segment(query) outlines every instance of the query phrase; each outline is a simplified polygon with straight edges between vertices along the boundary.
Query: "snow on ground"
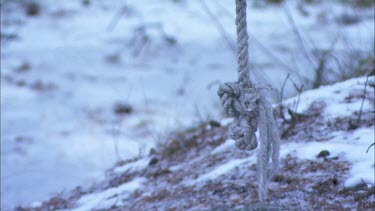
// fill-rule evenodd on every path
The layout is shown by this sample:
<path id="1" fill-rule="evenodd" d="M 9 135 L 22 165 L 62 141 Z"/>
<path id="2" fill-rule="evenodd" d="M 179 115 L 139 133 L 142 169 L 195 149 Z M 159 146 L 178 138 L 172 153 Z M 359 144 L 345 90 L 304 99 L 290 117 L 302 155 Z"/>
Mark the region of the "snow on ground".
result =
<path id="1" fill-rule="evenodd" d="M 222 175 L 223 175 L 237 166 L 246 163 L 246 165 L 250 165 L 255 163 L 255 160 L 253 156 L 252 157 L 245 159 L 234 159 L 222 165 L 207 173 L 200 176 L 194 181 L 190 182 L 190 185 L 193 185 L 200 182 L 209 180 L 213 180 L 217 178 Z"/>
<path id="2" fill-rule="evenodd" d="M 285 147 L 287 150 L 282 151 L 282 154 L 288 154 L 292 148 L 296 152 L 298 157 L 305 159 L 314 159 L 317 150 L 327 150 L 331 152 L 331 156 L 337 156 L 342 155 L 352 164 L 351 175 L 345 185 L 352 186 L 359 184 L 362 180 L 368 183 L 374 184 L 374 176 L 372 169 L 374 164 L 373 153 L 366 153 L 367 147 L 374 143 L 374 127 L 359 129 L 353 132 L 345 132 L 341 131 L 329 135 L 330 142 L 310 142 L 306 145 L 305 143 L 292 143 Z M 371 99 L 363 101 L 365 83 L 369 84 L 374 83 L 374 78 L 370 76 L 370 79 L 364 78 L 355 78 L 330 86 L 322 87 L 318 89 L 306 91 L 299 97 L 289 99 L 285 102 L 287 106 L 294 107 L 297 112 L 307 112 L 312 103 L 317 102 L 323 103 L 325 108 L 322 114 L 327 120 L 354 115 L 353 112 L 358 112 L 361 107 L 365 111 L 374 109 L 374 99 L 373 90 L 367 90 L 365 97 Z"/>
<path id="3" fill-rule="evenodd" d="M 241 151 L 236 148 L 233 140 L 226 140 L 227 127 L 208 123 L 171 136 L 167 145 L 161 145 L 150 155 L 120 163 L 108 171 L 107 177 L 90 187 L 82 189 L 78 194 L 74 193 L 65 200 L 64 198 L 50 199 L 33 208 L 39 209 L 48 206 L 56 209 L 79 210 L 104 209 L 115 210 L 151 210 L 156 209 L 199 210 L 216 209 L 220 207 L 231 210 L 235 208 L 253 207 L 258 204 L 256 193 L 256 151 Z M 355 127 L 345 128 L 353 120 L 357 120 L 361 106 L 351 108 L 352 113 L 342 112 L 326 116 L 324 110 L 332 106 L 362 102 L 374 105 L 374 89 L 375 79 L 372 75 L 367 82 L 366 77 L 356 78 L 303 93 L 299 96 L 286 100 L 284 107 L 293 108 L 293 102 L 298 99 L 310 99 L 310 101 L 303 101 L 300 105 L 311 104 L 298 111 L 308 119 L 300 119 L 293 127 L 294 131 L 282 139 L 280 158 L 280 169 L 270 182 L 269 186 L 270 204 L 265 203 L 261 206 L 274 206 L 278 209 L 324 210 L 357 209 L 373 208 L 374 195 L 374 148 L 367 152 L 369 146 L 375 141 L 374 118 L 374 106 L 362 106 L 362 119 Z M 311 114 L 312 109 L 324 101 L 330 102 L 329 106 L 320 108 L 320 113 Z M 284 134 L 288 129 L 283 124 L 294 124 L 283 121 L 280 133 Z M 368 88 L 365 95 L 353 95 L 365 90 L 366 80 Z M 341 95 L 335 95 L 336 90 L 340 90 Z M 324 140 L 319 139 L 323 133 Z M 277 121 L 283 120 L 279 116 Z"/>
<path id="4" fill-rule="evenodd" d="M 93 1 L 86 7 L 81 5 L 81 1 L 47 1 L 40 1 L 42 7 L 40 15 L 33 17 L 26 17 L 22 8 L 18 3 L 10 4 L 2 1 L 1 23 L 2 33 L 15 33 L 17 39 L 1 42 L 1 204 L 3 209 L 44 199 L 51 194 L 102 178 L 104 170 L 112 166 L 114 162 L 147 154 L 170 131 L 189 126 L 198 121 L 222 118 L 216 90 L 219 82 L 236 80 L 236 66 L 235 53 L 226 43 L 199 0 L 176 2 L 167 0 L 125 1 L 127 8 L 117 24 L 110 29 L 109 25 L 123 3 L 118 1 Z M 254 69 L 253 76 L 260 82 L 270 82 L 278 89 L 289 72 L 296 81 L 312 77 L 312 67 L 304 56 L 283 10 L 278 6 L 250 7 L 248 16 L 251 38 L 251 62 Z M 307 48 L 326 50 L 339 35 L 334 51 L 339 59 L 345 57 L 349 45 L 353 52 L 365 53 L 374 42 L 373 10 L 361 10 L 330 2 L 304 6 L 310 15 L 301 15 L 295 1 L 289 1 L 288 6 L 303 36 L 309 40 Z M 229 1 L 205 1 L 223 25 L 229 38 L 234 41 L 234 3 Z M 342 25 L 336 21 L 341 14 L 360 14 L 360 23 L 351 25 Z M 130 105 L 131 109 L 129 113 L 116 112 L 117 105 Z M 258 44 L 261 43 L 283 62 L 277 61 Z M 358 102 L 339 110 L 349 112 L 350 108 L 358 106 Z M 286 96 L 293 94 L 292 85 L 288 83 Z M 327 114 L 335 114 L 335 108 L 326 110 Z M 283 64 L 290 66 L 287 70 Z"/>
<path id="5" fill-rule="evenodd" d="M 333 138 L 325 142 L 294 143 L 284 145 L 281 154 L 282 157 L 288 154 L 294 154 L 299 158 L 312 160 L 316 159 L 317 152 L 324 150 L 328 150 L 331 154 L 327 157 L 334 157 L 338 156 L 350 162 L 352 164 L 349 177 L 345 183 L 345 186 L 350 187 L 360 184 L 364 181 L 369 184 L 375 185 L 374 176 L 374 155 L 373 150 L 366 153 L 367 148 L 374 142 L 374 128 L 361 128 L 352 133 L 342 132 L 333 134 Z"/>
<path id="6" fill-rule="evenodd" d="M 235 145 L 235 142 L 231 139 L 227 139 L 229 140 L 226 140 L 224 144 L 222 144 L 218 147 L 214 149 L 211 153 L 211 154 L 215 154 L 220 153 L 226 150 L 231 147 L 232 149 Z"/>
<path id="7" fill-rule="evenodd" d="M 330 155 L 327 157 L 335 157 L 339 156 L 351 163 L 350 175 L 345 183 L 345 186 L 350 187 L 360 184 L 364 181 L 369 184 L 375 185 L 374 176 L 374 155 L 373 150 L 366 152 L 369 146 L 375 141 L 374 136 L 375 138 L 374 127 L 364 128 L 356 130 L 353 132 L 332 132 L 332 137 L 330 140 L 323 142 L 293 143 L 289 143 L 282 145 L 281 156 L 282 158 L 289 154 L 294 155 L 300 159 L 309 160 L 316 160 L 317 152 L 325 150 L 329 151 Z M 249 158 L 243 159 L 234 159 L 201 176 L 193 182 L 188 183 L 191 184 L 207 180 L 212 180 L 234 168 L 243 165 L 249 166 L 256 163 L 256 154 L 252 154 Z M 212 153 L 224 153 L 225 150 L 229 150 L 235 148 L 234 140 L 230 139 L 213 150 Z"/>
<path id="8" fill-rule="evenodd" d="M 367 78 L 363 78 L 359 79 L 355 78 L 343 82 L 336 85 L 332 86 L 321 87 L 317 89 L 305 91 L 303 95 L 300 96 L 300 98 L 297 97 L 289 99 L 285 101 L 286 105 L 292 107 L 297 112 L 306 112 L 313 102 L 323 102 L 325 107 L 324 111 L 323 116 L 328 119 L 341 116 L 348 116 L 350 115 L 359 108 L 361 108 L 362 100 L 355 100 L 364 95 L 364 87 L 366 83 Z M 368 110 L 373 108 L 372 101 L 364 101 L 363 109 Z M 366 97 L 374 99 L 374 96 L 366 94 Z M 367 83 L 371 83 L 372 78 L 370 76 L 370 81 L 367 81 Z M 351 89 L 346 88 L 351 86 Z"/>
<path id="9" fill-rule="evenodd" d="M 130 182 L 123 184 L 120 186 L 115 188 L 111 188 L 99 193 L 95 193 L 81 198 L 78 202 L 78 208 L 72 210 L 77 211 L 82 211 L 96 209 L 100 209 L 107 208 L 113 205 L 113 204 L 117 204 L 119 207 L 122 203 L 117 203 L 118 199 L 116 199 L 116 196 L 121 195 L 119 194 L 124 195 L 124 191 L 126 193 L 130 193 L 138 189 L 145 180 L 144 178 L 137 178 Z"/>
<path id="10" fill-rule="evenodd" d="M 287 143 L 281 146 L 281 158 L 291 153 L 301 159 L 315 160 L 317 153 L 323 150 L 328 150 L 330 153 L 329 157 L 334 157 L 339 156 L 351 163 L 350 175 L 344 185 L 348 187 L 358 185 L 363 181 L 369 184 L 375 185 L 374 164 L 374 155 L 373 150 L 366 152 L 368 148 L 375 140 L 375 135 L 374 126 L 367 128 L 360 128 L 354 131 L 344 131 L 332 132 L 327 138 L 328 140 L 323 142 L 318 141 L 295 143 Z M 374 76 L 368 78 L 365 77 L 352 79 L 329 86 L 326 86 L 304 92 L 301 96 L 291 98 L 285 101 L 285 106 L 292 108 L 296 108 L 296 112 L 307 113 L 312 104 L 318 102 L 323 102 L 326 106 L 321 114 L 326 121 L 337 118 L 351 116 L 362 108 L 365 113 L 367 111 L 374 112 L 374 91 L 372 87 L 367 91 L 365 96 L 370 100 L 363 100 L 365 85 L 374 84 Z M 199 177 L 196 182 L 212 179 L 225 173 L 231 169 L 242 164 L 249 165 L 254 164 L 256 159 L 254 154 L 246 159 L 235 159 L 218 167 L 212 171 Z M 234 141 L 229 139 L 212 151 L 211 154 L 224 153 L 224 151 L 235 147 Z M 298 106 L 295 106 L 298 100 Z"/>
<path id="11" fill-rule="evenodd" d="M 345 184 L 347 186 L 354 186 L 359 184 L 363 181 L 370 184 L 375 184 L 374 165 L 374 155 L 373 151 L 367 152 L 368 147 L 375 141 L 374 126 L 367 128 L 360 128 L 354 131 L 343 131 L 333 132 L 326 137 L 329 140 L 324 142 L 318 141 L 303 143 L 289 143 L 283 146 L 283 150 L 281 152 L 281 156 L 294 152 L 300 159 L 315 159 L 317 151 L 328 150 L 331 157 L 342 156 L 352 164 L 349 177 Z M 319 114 L 322 115 L 326 121 L 334 120 L 341 117 L 351 117 L 358 121 L 359 110 L 362 109 L 362 112 L 367 111 L 374 112 L 374 91 L 373 87 L 369 88 L 370 84 L 374 84 L 374 75 L 368 78 L 364 77 L 360 78 L 355 78 L 329 86 L 321 87 L 317 89 L 304 92 L 301 96 L 292 98 L 285 101 L 287 107 L 295 108 L 296 112 L 308 113 L 311 105 L 315 103 L 324 105 L 323 112 Z"/>
<path id="12" fill-rule="evenodd" d="M 149 157 L 144 159 L 141 159 L 135 162 L 132 162 L 128 164 L 118 167 L 113 170 L 116 173 L 121 173 L 127 171 L 133 171 L 140 170 L 144 168 L 146 168 L 150 161 Z"/>

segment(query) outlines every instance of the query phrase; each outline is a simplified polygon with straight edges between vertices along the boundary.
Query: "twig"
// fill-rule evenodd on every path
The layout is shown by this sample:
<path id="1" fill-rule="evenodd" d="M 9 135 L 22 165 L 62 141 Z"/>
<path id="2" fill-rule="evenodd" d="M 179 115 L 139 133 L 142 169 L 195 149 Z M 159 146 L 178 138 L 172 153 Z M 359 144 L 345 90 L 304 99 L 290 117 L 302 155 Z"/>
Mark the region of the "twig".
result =
<path id="1" fill-rule="evenodd" d="M 114 16 L 111 21 L 108 25 L 107 27 L 107 31 L 112 31 L 119 21 L 123 14 L 123 12 L 125 9 L 125 7 L 124 7 L 120 9 Z"/>
<path id="2" fill-rule="evenodd" d="M 220 80 L 216 80 L 211 82 L 207 85 L 207 89 L 210 90 L 213 86 L 220 85 L 222 82 Z"/>
<path id="3" fill-rule="evenodd" d="M 217 6 L 219 8 L 223 11 L 226 15 L 234 18 L 234 16 L 233 12 L 228 10 L 228 8 L 222 5 L 221 4 L 222 1 L 213 1 Z"/>
<path id="4" fill-rule="evenodd" d="M 325 68 L 327 60 L 327 57 L 331 54 L 334 49 L 339 37 L 340 36 L 336 36 L 336 37 L 331 44 L 331 46 L 325 51 L 320 55 L 317 52 L 315 56 L 318 61 L 318 66 L 315 70 L 315 78 L 313 82 L 313 88 L 317 88 L 321 86 L 323 83 L 323 79 L 324 73 L 323 71 L 327 68 Z M 340 65 L 340 69 L 341 71 L 341 67 Z"/>
<path id="5" fill-rule="evenodd" d="M 366 153 L 367 154 L 371 147 L 375 145 L 375 142 L 373 143 L 367 148 Z"/>
<path id="6" fill-rule="evenodd" d="M 326 58 L 324 54 L 319 60 L 319 63 L 317 69 L 315 71 L 315 78 L 312 85 L 313 87 L 311 88 L 315 89 L 319 87 L 323 84 L 323 76 L 326 62 Z"/>
<path id="7" fill-rule="evenodd" d="M 280 113 L 281 117 L 285 122 L 290 123 L 296 121 L 297 121 L 301 118 L 300 117 L 309 117 L 312 115 L 306 114 L 301 114 L 297 113 L 297 111 L 299 104 L 301 95 L 303 91 L 304 85 L 302 84 L 299 88 L 297 85 L 294 80 L 290 77 L 290 74 L 288 74 L 284 81 L 281 89 L 280 98 L 281 98 L 280 103 Z M 284 88 L 288 79 L 289 79 L 293 82 L 293 86 L 294 86 L 298 93 L 298 98 L 296 103 L 294 107 L 294 111 L 288 108 L 288 112 L 291 117 L 291 121 L 287 120 L 284 115 L 283 110 L 284 109 L 283 102 L 283 96 Z"/>
<path id="8" fill-rule="evenodd" d="M 121 17 L 122 17 L 124 13 L 128 8 L 125 4 L 124 6 L 122 6 L 114 16 L 111 21 L 107 27 L 108 32 L 109 31 L 112 31 L 119 21 Z"/>
<path id="9" fill-rule="evenodd" d="M 364 103 L 366 96 L 366 92 L 368 81 L 370 75 L 368 74 L 366 78 L 365 86 L 364 90 L 364 94 L 361 105 L 360 109 L 360 113 L 359 113 L 357 125 L 359 125 L 359 124 L 361 120 L 362 112 Z"/>
<path id="10" fill-rule="evenodd" d="M 356 194 L 354 198 L 355 201 L 361 200 L 367 198 L 372 195 L 375 194 L 375 188 L 374 186 L 369 188 L 365 191 L 367 192 Z"/>
<path id="11" fill-rule="evenodd" d="M 326 55 L 332 58 L 333 60 L 337 65 L 340 72 L 341 72 L 341 76 L 344 76 L 345 74 L 345 70 L 344 70 L 340 61 L 338 57 L 337 59 L 337 56 L 330 54 L 328 55 Z M 340 76 L 336 73 L 335 75 L 339 77 Z"/>
<path id="12" fill-rule="evenodd" d="M 218 19 L 209 8 L 207 4 L 204 0 L 200 1 L 200 4 L 201 2 L 203 8 L 207 13 L 218 30 L 221 33 L 227 44 L 227 45 L 235 55 L 236 54 L 236 50 L 235 41 L 230 37 L 225 29 L 225 28 L 220 22 Z M 264 75 L 260 75 L 258 70 L 257 70 L 255 66 L 250 67 L 254 70 L 254 75 L 255 73 L 256 77 L 268 82 L 270 81 L 264 73 Z M 267 50 L 261 43 L 254 38 L 249 35 L 249 39 L 253 39 L 253 41 L 257 44 L 262 47 L 263 50 Z M 282 63 L 278 58 L 271 54 L 270 57 L 272 57 L 278 63 Z M 230 12 L 226 11 L 227 15 L 234 17 Z M 226 8 L 221 8 L 224 9 Z"/>
<path id="13" fill-rule="evenodd" d="M 235 52 L 236 50 L 236 48 L 233 41 L 227 34 L 224 27 L 223 26 L 217 18 L 212 12 L 209 8 L 205 0 L 202 0 L 198 2 L 200 2 L 203 8 L 206 12 L 212 21 L 216 26 L 219 31 L 224 39 L 225 39 L 227 45 L 231 50 Z"/>
<path id="14" fill-rule="evenodd" d="M 204 0 L 200 1 L 200 2 L 205 10 L 212 20 L 226 41 L 228 46 L 235 52 L 236 48 L 234 44 L 234 40 L 229 37 L 224 27 L 219 21 L 209 8 L 207 4 Z M 259 48 L 269 56 L 279 65 L 286 69 L 287 70 L 293 73 L 297 73 L 297 71 L 288 66 L 285 62 L 282 61 L 277 57 L 258 40 L 253 36 L 249 33 L 249 39 L 253 41 L 254 44 L 258 45 Z M 228 11 L 227 14 L 231 14 Z M 222 6 L 217 3 L 218 5 L 222 7 Z"/>
<path id="15" fill-rule="evenodd" d="M 116 158 L 116 162 L 118 162 L 122 159 L 121 158 L 119 154 L 119 146 L 118 148 L 119 143 L 120 129 L 119 130 L 122 121 L 120 118 L 120 120 L 113 122 L 112 129 L 112 133 L 114 144 L 114 150 Z M 118 129 L 117 127 L 118 125 Z"/>
<path id="16" fill-rule="evenodd" d="M 300 45 L 302 47 L 303 53 L 304 54 L 306 58 L 310 63 L 313 67 L 315 69 L 316 69 L 315 66 L 314 62 L 313 62 L 308 53 L 304 44 L 304 42 L 300 34 L 293 17 L 287 5 L 286 1 L 283 2 L 282 7 L 290 23 Z"/>
<path id="17" fill-rule="evenodd" d="M 289 71 L 289 72 L 299 74 L 297 75 L 303 78 L 306 79 L 306 78 L 302 76 L 295 70 L 289 66 L 279 58 L 273 54 L 273 52 L 265 47 L 262 43 L 249 33 L 249 39 L 251 39 L 252 40 L 254 44 L 259 45 L 257 46 L 270 57 L 272 58 L 274 62 L 275 62 L 282 67 Z"/>
<path id="18" fill-rule="evenodd" d="M 283 104 L 283 96 L 284 88 L 288 79 L 290 76 L 290 74 L 288 74 L 283 83 L 280 94 L 280 115 L 283 120 L 287 122 L 290 122 L 287 120 L 286 119 L 283 112 L 284 107 Z"/>
<path id="19" fill-rule="evenodd" d="M 304 88 L 304 84 L 303 84 L 299 87 L 298 88 L 297 83 L 292 79 L 294 78 L 290 78 L 290 79 L 293 83 L 293 85 L 297 91 L 298 93 L 298 97 L 297 102 L 295 106 L 294 113 L 297 113 L 298 106 L 300 101 L 300 97 L 302 93 Z"/>
<path id="20" fill-rule="evenodd" d="M 236 48 L 234 44 L 234 40 L 230 38 L 224 27 L 217 18 L 212 12 L 209 8 L 205 0 L 200 1 L 200 2 L 205 10 L 220 32 L 226 41 L 231 50 L 233 50 L 234 53 Z M 289 66 L 279 58 L 276 56 L 268 49 L 258 40 L 249 32 L 249 39 L 255 44 L 277 64 L 279 65 L 288 71 L 292 73 L 296 73 L 297 74 L 301 77 L 305 79 L 307 79 L 306 78 L 302 76 L 295 70 Z M 215 0 L 215 3 L 225 11 L 227 15 L 234 17 L 229 11 L 217 2 Z M 270 81 L 269 78 L 268 80 L 264 80 L 266 81 Z"/>
<path id="21" fill-rule="evenodd" d="M 204 119 L 201 113 L 197 104 L 194 105 L 195 112 L 199 119 L 200 123 L 204 122 Z"/>
<path id="22" fill-rule="evenodd" d="M 298 88 L 296 87 L 297 90 L 299 94 L 298 95 L 297 104 L 296 102 L 295 111 L 293 112 L 297 113 L 297 110 L 300 102 L 300 98 L 303 91 L 304 85 L 303 83 L 300 88 Z"/>

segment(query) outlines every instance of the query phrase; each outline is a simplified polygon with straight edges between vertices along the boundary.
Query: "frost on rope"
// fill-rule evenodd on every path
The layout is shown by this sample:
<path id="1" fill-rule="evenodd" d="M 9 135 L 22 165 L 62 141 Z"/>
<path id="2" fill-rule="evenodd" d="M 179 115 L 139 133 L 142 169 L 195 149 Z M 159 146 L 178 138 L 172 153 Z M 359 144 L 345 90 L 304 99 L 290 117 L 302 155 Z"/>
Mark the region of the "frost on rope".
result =
<path id="1" fill-rule="evenodd" d="M 257 162 L 258 168 L 258 198 L 262 201 L 266 200 L 268 193 L 267 187 L 268 181 L 278 169 L 280 144 L 279 133 L 277 124 L 274 119 L 272 108 L 268 98 L 270 88 L 266 88 L 254 85 L 250 79 L 249 64 L 249 56 L 247 22 L 246 16 L 247 6 L 245 0 L 236 0 L 236 17 L 237 47 L 237 63 L 238 81 L 231 83 L 225 83 L 219 86 L 218 94 L 222 105 L 227 115 L 235 119 L 229 129 L 229 137 L 236 141 L 236 146 L 242 150 L 255 150 L 258 146 L 258 142 L 255 133 L 259 128 L 260 147 L 259 145 Z M 269 167 L 270 160 L 272 160 L 272 166 Z"/>

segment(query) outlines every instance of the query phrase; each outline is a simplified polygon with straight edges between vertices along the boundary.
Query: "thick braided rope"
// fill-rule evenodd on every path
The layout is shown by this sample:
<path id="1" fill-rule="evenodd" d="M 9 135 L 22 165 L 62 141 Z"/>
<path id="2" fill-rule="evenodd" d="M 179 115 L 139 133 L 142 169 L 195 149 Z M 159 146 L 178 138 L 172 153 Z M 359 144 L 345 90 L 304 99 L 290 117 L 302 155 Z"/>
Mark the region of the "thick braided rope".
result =
<path id="1" fill-rule="evenodd" d="M 246 0 L 236 0 L 236 19 L 235 24 L 236 22 L 237 42 L 237 55 L 238 53 L 237 61 L 238 65 L 237 69 L 238 73 L 238 81 L 240 85 L 244 87 L 251 86 L 251 83 L 249 77 L 249 70 L 248 63 L 249 65 L 248 44 L 248 36 L 247 29 L 246 10 L 247 6 L 246 4 Z"/>
<path id="2" fill-rule="evenodd" d="M 236 20 L 237 34 L 238 56 L 238 82 L 232 83 L 227 83 L 220 85 L 218 93 L 222 105 L 227 115 L 235 118 L 229 129 L 229 136 L 236 141 L 237 147 L 242 150 L 254 150 L 258 145 L 255 133 L 259 127 L 260 145 L 258 152 L 257 160 L 258 168 L 258 195 L 260 201 L 264 201 L 267 197 L 267 184 L 269 179 L 278 168 L 279 151 L 280 145 L 279 134 L 277 124 L 272 113 L 272 106 L 267 98 L 271 87 L 254 87 L 249 77 L 248 40 L 246 17 L 246 0 L 236 0 Z M 272 156 L 272 168 L 269 167 L 269 162 Z"/>
<path id="3" fill-rule="evenodd" d="M 270 143 L 263 140 L 267 140 L 268 136 L 268 132 L 266 122 L 267 122 L 266 117 L 266 113 L 265 108 L 261 106 L 259 109 L 259 119 L 261 123 L 260 122 L 259 129 L 259 134 L 261 141 L 260 147 L 258 152 L 257 163 L 258 173 L 257 177 L 258 179 L 258 198 L 262 201 L 266 198 L 268 191 L 267 192 L 268 172 L 268 167 Z"/>
<path id="4" fill-rule="evenodd" d="M 272 112 L 272 106 L 266 97 L 266 94 L 261 94 L 260 101 L 261 99 L 261 106 L 259 106 L 259 133 L 261 141 L 260 147 L 258 153 L 257 161 L 258 171 L 258 185 L 259 187 L 258 192 L 258 196 L 260 201 L 264 201 L 267 197 L 268 193 L 267 187 L 268 179 L 273 176 L 279 165 L 279 160 L 280 142 L 278 128 Z M 269 162 L 271 158 L 272 153 L 272 168 L 269 167 Z"/>
<path id="5" fill-rule="evenodd" d="M 232 139 L 236 141 L 237 147 L 242 150 L 254 150 L 257 146 L 257 139 L 255 133 L 257 129 L 258 125 L 258 112 L 256 111 L 259 101 L 259 96 L 258 92 L 256 88 L 244 88 L 240 86 L 238 82 L 234 83 L 226 83 L 220 86 L 218 93 L 222 105 L 227 115 L 235 118 L 232 124 L 229 129 L 229 135 Z"/>

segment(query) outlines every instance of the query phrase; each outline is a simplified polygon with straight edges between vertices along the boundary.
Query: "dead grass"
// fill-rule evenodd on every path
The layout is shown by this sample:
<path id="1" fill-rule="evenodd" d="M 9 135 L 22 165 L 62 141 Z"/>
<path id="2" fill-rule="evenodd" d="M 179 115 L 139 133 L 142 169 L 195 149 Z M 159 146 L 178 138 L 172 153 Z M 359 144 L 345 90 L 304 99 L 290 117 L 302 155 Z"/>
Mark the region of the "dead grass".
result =
<path id="1" fill-rule="evenodd" d="M 180 161 L 186 159 L 199 155 L 203 148 L 204 149 L 210 148 L 212 149 L 221 144 L 226 140 L 227 136 L 227 127 L 221 127 L 219 123 L 214 121 L 210 121 L 200 124 L 199 126 L 189 129 L 186 131 L 176 133 L 171 135 L 168 141 L 165 143 L 160 144 L 159 149 L 158 155 L 164 159 L 176 161 Z"/>
<path id="2" fill-rule="evenodd" d="M 109 170 L 107 174 L 107 179 L 102 183 L 94 185 L 91 189 L 84 191 L 80 190 L 65 197 L 55 197 L 44 203 L 40 209 L 20 208 L 18 210 L 64 209 L 72 207 L 77 199 L 83 194 L 118 186 L 139 177 L 146 177 L 147 181 L 144 186 L 125 198 L 117 197 L 126 203 L 121 207 L 113 206 L 107 210 L 250 210 L 346 210 L 350 209 L 369 210 L 375 208 L 373 187 L 369 188 L 365 185 L 355 188 L 345 188 L 344 184 L 349 174 L 350 164 L 339 157 L 328 157 L 329 151 L 316 152 L 317 160 L 301 160 L 294 156 L 289 154 L 281 160 L 281 168 L 278 174 L 273 177 L 270 183 L 268 201 L 261 203 L 257 200 L 256 164 L 238 166 L 213 180 L 200 183 L 188 183 L 195 180 L 201 175 L 212 170 L 234 158 L 248 158 L 252 152 L 246 152 L 235 150 L 227 150 L 222 153 L 210 154 L 212 150 L 221 145 L 227 138 L 227 128 L 215 122 L 206 122 L 194 128 L 171 135 L 169 141 L 159 146 L 151 155 L 148 167 L 137 171 L 127 171 L 119 174 Z M 349 130 L 351 122 L 357 116 L 338 118 L 328 121 L 323 118 L 320 114 L 325 107 L 324 103 L 316 102 L 308 109 L 312 114 L 300 116 L 290 122 L 282 122 L 283 142 L 294 142 L 323 141 L 330 138 L 329 134 L 337 130 Z M 359 127 L 369 127 L 374 125 L 374 112 L 364 112 Z M 139 160 L 139 158 L 117 163 L 117 167 Z"/>
<path id="3" fill-rule="evenodd" d="M 358 120 L 359 112 L 355 112 L 350 116 L 341 117 L 337 117 L 331 120 L 327 120 L 321 115 L 324 110 L 325 106 L 324 102 L 317 101 L 312 103 L 308 110 L 306 114 L 298 114 L 294 113 L 290 114 L 295 116 L 289 121 L 284 121 L 281 119 L 278 120 L 281 122 L 281 138 L 287 141 L 299 142 L 300 140 L 307 141 L 324 141 L 331 138 L 330 135 L 333 131 L 348 131 L 356 129 L 360 127 L 373 127 L 375 122 L 375 113 L 372 111 L 368 111 L 361 114 L 361 120 L 359 123 Z M 355 97 L 355 99 L 359 99 L 363 98 L 363 95 L 351 95 L 347 97 L 346 96 L 345 101 L 352 101 Z"/>

